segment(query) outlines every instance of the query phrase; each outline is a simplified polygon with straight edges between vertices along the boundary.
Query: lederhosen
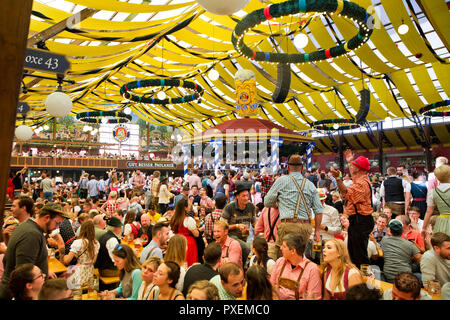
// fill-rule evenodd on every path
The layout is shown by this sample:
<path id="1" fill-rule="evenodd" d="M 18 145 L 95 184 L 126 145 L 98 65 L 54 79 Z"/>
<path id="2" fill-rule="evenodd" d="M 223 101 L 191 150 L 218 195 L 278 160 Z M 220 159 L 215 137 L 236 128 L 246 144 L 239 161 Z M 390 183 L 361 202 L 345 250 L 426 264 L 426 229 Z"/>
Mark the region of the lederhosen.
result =
<path id="1" fill-rule="evenodd" d="M 287 278 L 283 278 L 281 277 L 288 262 L 287 260 L 286 260 L 281 270 L 277 280 L 277 285 L 286 288 L 295 292 L 295 299 L 298 300 L 300 299 L 300 295 L 299 290 L 300 286 L 300 282 L 305 269 L 310 261 L 308 259 L 305 263 L 305 266 L 301 271 L 297 280 L 297 281 L 292 280 Z"/>

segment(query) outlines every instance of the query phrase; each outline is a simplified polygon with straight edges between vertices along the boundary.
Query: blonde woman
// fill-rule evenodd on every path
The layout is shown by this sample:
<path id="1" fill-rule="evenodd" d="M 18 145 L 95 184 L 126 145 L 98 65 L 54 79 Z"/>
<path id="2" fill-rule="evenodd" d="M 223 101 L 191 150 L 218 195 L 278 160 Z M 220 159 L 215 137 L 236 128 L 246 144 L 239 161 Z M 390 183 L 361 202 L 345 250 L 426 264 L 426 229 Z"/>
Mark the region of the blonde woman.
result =
<path id="1" fill-rule="evenodd" d="M 154 287 L 153 281 L 154 275 L 160 265 L 163 261 L 158 257 L 154 256 L 149 258 L 143 263 L 141 271 L 141 275 L 142 283 L 139 289 L 138 296 L 137 300 L 149 300 L 150 293 Z"/>
<path id="2" fill-rule="evenodd" d="M 339 191 L 333 191 L 331 192 L 332 198 L 333 207 L 337 209 L 339 214 L 342 214 L 343 212 L 343 202 L 340 194 Z"/>
<path id="3" fill-rule="evenodd" d="M 324 268 L 323 279 L 324 289 L 323 300 L 344 300 L 347 291 L 349 287 L 362 283 L 363 283 L 362 275 L 355 265 L 351 263 L 347 248 L 343 240 L 333 238 L 325 242 L 323 252 Z"/>
<path id="4" fill-rule="evenodd" d="M 192 284 L 189 288 L 189 290 L 187 294 L 186 300 L 220 300 L 219 292 L 217 287 L 209 281 L 207 280 L 199 280 Z"/>
<path id="5" fill-rule="evenodd" d="M 180 274 L 178 282 L 176 284 L 176 290 L 182 291 L 184 283 L 184 279 L 187 269 L 186 255 L 187 247 L 187 242 L 186 237 L 180 234 L 176 234 L 169 240 L 166 253 L 164 257 L 164 261 L 172 261 L 177 263 L 180 267 Z"/>

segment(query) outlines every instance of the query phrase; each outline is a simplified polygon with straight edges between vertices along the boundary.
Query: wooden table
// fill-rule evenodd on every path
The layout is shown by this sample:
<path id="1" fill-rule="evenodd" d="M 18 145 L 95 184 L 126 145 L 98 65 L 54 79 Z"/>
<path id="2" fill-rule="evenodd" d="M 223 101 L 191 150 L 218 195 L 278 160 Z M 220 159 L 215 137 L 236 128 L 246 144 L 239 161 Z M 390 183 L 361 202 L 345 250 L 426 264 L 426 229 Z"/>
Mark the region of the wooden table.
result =
<path id="1" fill-rule="evenodd" d="M 68 270 L 68 269 L 63 263 L 56 259 L 56 258 L 53 257 L 48 259 L 48 266 L 49 272 L 52 272 L 56 274 L 62 273 Z"/>
<path id="2" fill-rule="evenodd" d="M 94 293 L 90 295 L 88 294 L 90 293 L 86 293 L 82 295 L 82 300 L 100 300 L 99 296 L 97 292 L 98 291 L 94 291 Z"/>
<path id="3" fill-rule="evenodd" d="M 364 281 L 367 285 L 371 285 L 376 287 L 376 288 L 380 289 L 380 290 L 383 294 L 385 291 L 393 288 L 393 284 L 388 282 L 378 280 L 369 278 L 368 277 L 364 277 Z M 437 295 L 436 294 L 432 294 L 428 291 L 424 289 L 421 289 L 427 292 L 432 298 L 432 300 L 441 300 L 441 294 Z"/>

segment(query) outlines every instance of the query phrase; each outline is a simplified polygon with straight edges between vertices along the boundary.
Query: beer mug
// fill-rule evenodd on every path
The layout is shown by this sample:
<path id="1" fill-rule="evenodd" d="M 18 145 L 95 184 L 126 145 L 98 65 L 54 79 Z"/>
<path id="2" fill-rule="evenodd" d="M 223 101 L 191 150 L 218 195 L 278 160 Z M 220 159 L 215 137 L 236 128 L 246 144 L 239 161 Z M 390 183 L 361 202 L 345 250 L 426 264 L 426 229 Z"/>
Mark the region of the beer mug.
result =
<path id="1" fill-rule="evenodd" d="M 429 293 L 433 296 L 438 295 L 441 293 L 441 286 L 439 281 L 437 280 L 429 280 L 428 283 L 428 289 Z"/>
<path id="2" fill-rule="evenodd" d="M 321 252 L 322 248 L 322 242 L 320 241 L 316 242 L 315 240 L 312 245 L 312 251 L 319 252 Z"/>
<path id="3" fill-rule="evenodd" d="M 370 276 L 371 275 L 370 272 L 370 266 L 367 264 L 361 264 L 360 269 L 362 273 L 366 276 Z"/>
<path id="4" fill-rule="evenodd" d="M 80 286 L 76 286 L 78 287 L 75 287 L 72 291 L 73 300 L 82 300 L 82 290 Z"/>
<path id="5" fill-rule="evenodd" d="M 138 239 L 135 239 L 134 243 L 135 249 L 140 250 L 142 247 L 142 240 L 140 238 L 136 238 Z"/>
<path id="6" fill-rule="evenodd" d="M 48 258 L 51 260 L 55 258 L 55 250 L 52 248 L 48 250 Z"/>

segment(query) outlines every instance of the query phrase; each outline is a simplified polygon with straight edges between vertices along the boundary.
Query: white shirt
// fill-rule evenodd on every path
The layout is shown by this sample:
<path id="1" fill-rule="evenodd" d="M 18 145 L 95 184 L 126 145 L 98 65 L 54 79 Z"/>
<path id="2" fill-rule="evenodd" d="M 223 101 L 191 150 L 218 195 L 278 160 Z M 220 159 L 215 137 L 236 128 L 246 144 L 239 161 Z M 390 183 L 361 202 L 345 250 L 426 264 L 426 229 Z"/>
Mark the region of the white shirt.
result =
<path id="1" fill-rule="evenodd" d="M 406 192 L 411 192 L 411 184 L 405 179 L 399 178 L 402 179 L 402 185 L 405 193 Z M 380 195 L 381 197 L 385 197 L 385 192 L 384 181 L 383 181 L 380 187 Z"/>
<path id="2" fill-rule="evenodd" d="M 340 234 L 342 230 L 342 228 L 339 217 L 339 213 L 338 213 L 337 209 L 331 206 L 324 204 L 321 224 L 328 227 L 328 231 L 322 230 L 320 230 L 320 235 L 322 236 L 322 240 L 326 240 L 334 238 L 334 234 Z"/>
<path id="3" fill-rule="evenodd" d="M 433 196 L 433 192 L 431 191 L 427 193 L 427 206 L 435 206 L 435 204 Z M 445 192 L 449 187 L 450 189 L 450 183 L 442 183 L 436 187 L 440 191 Z"/>
<path id="4" fill-rule="evenodd" d="M 114 250 L 118 243 L 119 244 L 118 240 L 115 237 L 111 237 L 106 243 L 106 247 L 107 249 L 112 262 L 114 262 L 113 255 L 114 254 L 112 254 Z"/>
<path id="5" fill-rule="evenodd" d="M 268 275 L 271 275 L 273 269 L 276 263 L 273 259 L 269 259 L 266 264 L 266 267 Z M 250 259 L 249 267 L 250 267 L 257 264 L 257 259 L 256 255 L 252 255 L 254 256 Z"/>
<path id="6" fill-rule="evenodd" d="M 337 285 L 333 292 L 330 286 L 331 276 L 328 277 L 325 285 L 327 290 L 334 293 L 343 292 L 345 291 L 344 282 L 344 275 L 346 274 L 343 274 L 341 278 L 340 285 L 341 286 Z M 349 279 L 352 275 L 356 274 L 360 273 L 359 272 L 356 268 L 353 268 L 349 270 L 348 277 Z"/>
<path id="7" fill-rule="evenodd" d="M 183 226 L 190 230 L 191 231 L 195 230 L 197 228 L 197 224 L 194 218 L 187 216 L 185 220 L 184 218 L 183 225 Z"/>

